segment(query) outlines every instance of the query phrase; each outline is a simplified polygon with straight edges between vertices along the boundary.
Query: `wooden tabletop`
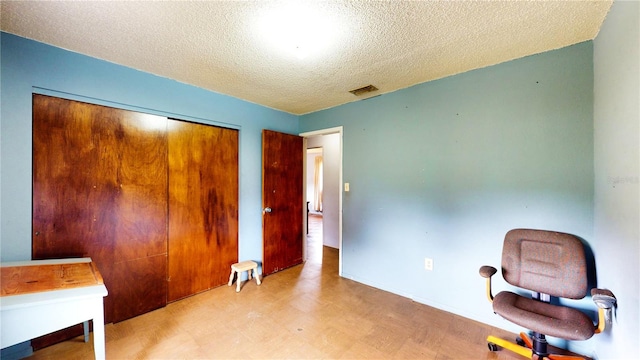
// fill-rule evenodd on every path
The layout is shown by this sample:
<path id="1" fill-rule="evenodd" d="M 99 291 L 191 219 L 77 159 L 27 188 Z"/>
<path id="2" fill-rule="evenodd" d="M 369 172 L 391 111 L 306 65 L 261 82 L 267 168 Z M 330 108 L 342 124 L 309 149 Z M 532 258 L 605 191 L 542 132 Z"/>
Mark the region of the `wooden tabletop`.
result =
<path id="1" fill-rule="evenodd" d="M 56 264 L 40 264 L 35 260 L 30 265 L 4 266 L 0 267 L 1 277 L 1 289 L 0 296 L 4 297 L 7 296 L 27 294 L 47 291 L 68 289 L 99 285 L 103 285 L 103 279 L 93 262 L 62 263 Z"/>

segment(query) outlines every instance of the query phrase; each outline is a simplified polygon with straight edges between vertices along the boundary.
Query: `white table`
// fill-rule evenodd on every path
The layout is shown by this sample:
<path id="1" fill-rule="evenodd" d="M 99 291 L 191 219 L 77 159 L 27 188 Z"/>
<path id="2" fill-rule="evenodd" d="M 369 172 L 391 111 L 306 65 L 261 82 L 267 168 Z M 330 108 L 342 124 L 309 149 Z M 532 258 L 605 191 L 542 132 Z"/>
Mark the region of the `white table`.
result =
<path id="1" fill-rule="evenodd" d="M 64 278 L 60 285 L 51 286 L 47 289 L 34 292 L 17 291 L 9 295 L 6 290 L 10 284 L 3 280 L 0 302 L 0 348 L 4 348 L 83 322 L 87 331 L 86 322 L 93 319 L 94 347 L 95 359 L 105 359 L 105 339 L 104 326 L 103 299 L 108 293 L 100 275 L 91 262 L 91 258 L 76 258 L 70 259 L 42 260 L 2 263 L 3 279 L 8 275 L 9 268 L 49 265 L 46 269 L 61 268 L 71 269 L 67 264 L 89 264 L 96 281 L 92 284 L 84 283 L 74 286 L 71 276 L 59 276 Z M 17 286 L 27 287 L 39 281 L 33 279 L 25 282 L 23 278 L 21 284 L 16 285 L 19 281 L 11 281 Z M 90 268 L 86 265 L 81 265 L 83 269 Z M 48 280 L 41 283 L 50 285 Z M 20 274 L 14 274 L 16 279 Z M 73 271 L 67 273 L 72 275 Z"/>

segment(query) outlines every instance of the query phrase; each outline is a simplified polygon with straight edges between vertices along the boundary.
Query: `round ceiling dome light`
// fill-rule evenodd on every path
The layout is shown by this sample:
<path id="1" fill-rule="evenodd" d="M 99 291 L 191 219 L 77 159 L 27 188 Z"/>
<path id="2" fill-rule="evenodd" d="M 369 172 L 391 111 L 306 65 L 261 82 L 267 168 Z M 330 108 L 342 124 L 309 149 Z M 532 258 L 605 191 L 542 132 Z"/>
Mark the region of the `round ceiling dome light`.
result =
<path id="1" fill-rule="evenodd" d="M 322 2 L 287 1 L 289 2 L 276 2 L 274 6 L 267 8 L 260 14 L 257 23 L 257 31 L 261 38 L 265 40 L 269 47 L 281 52 L 303 59 L 317 55 L 328 49 L 337 33 L 337 25 L 321 6 Z"/>

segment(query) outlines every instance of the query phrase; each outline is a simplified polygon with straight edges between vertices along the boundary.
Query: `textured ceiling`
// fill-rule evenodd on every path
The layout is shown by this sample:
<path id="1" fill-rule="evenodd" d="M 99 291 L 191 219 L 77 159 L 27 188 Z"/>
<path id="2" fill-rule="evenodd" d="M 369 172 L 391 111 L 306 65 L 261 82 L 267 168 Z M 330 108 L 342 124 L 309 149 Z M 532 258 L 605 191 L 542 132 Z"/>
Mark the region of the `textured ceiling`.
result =
<path id="1" fill-rule="evenodd" d="M 408 87 L 412 85 L 593 39 L 597 34 L 611 5 L 611 1 L 374 1 L 250 1 L 160 2 L 135 1 L 115 2 L 1 1 L 1 30 L 70 50 L 295 114 L 303 114 Z M 358 97 L 347 91 L 374 84 L 380 90 Z"/>

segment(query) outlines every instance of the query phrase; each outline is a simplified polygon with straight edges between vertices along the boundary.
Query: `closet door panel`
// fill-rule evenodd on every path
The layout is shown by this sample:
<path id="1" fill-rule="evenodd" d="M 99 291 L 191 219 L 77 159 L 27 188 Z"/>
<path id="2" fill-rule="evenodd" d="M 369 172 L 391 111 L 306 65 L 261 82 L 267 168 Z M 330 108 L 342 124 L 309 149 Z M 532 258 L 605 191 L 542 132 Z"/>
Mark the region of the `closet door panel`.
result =
<path id="1" fill-rule="evenodd" d="M 166 142 L 166 118 L 34 94 L 33 101 L 33 222 L 32 255 L 33 259 L 91 256 L 102 274 L 109 294 L 105 299 L 105 322 L 125 320 L 114 313 L 141 314 L 116 307 L 129 306 L 128 301 L 117 301 L 118 288 L 124 283 L 138 289 L 136 293 L 149 293 L 146 289 L 150 286 L 166 290 L 166 266 L 150 266 L 152 262 L 138 261 L 150 267 L 143 270 L 137 265 L 131 267 L 128 262 L 161 254 L 166 260 L 167 216 Z M 126 274 L 153 273 L 154 284 L 136 283 Z M 150 308 L 166 302 L 166 295 L 145 298 Z"/>
<path id="2" fill-rule="evenodd" d="M 87 104 L 34 94 L 33 101 L 33 150 L 32 259 L 43 259 L 91 256 L 100 271 L 108 289 L 114 281 L 112 271 L 114 242 L 117 226 L 114 203 L 118 193 L 116 183 L 116 155 L 110 149 L 114 148 L 114 133 L 115 125 L 102 107 L 93 108 Z M 113 296 L 108 296 L 104 298 L 105 322 L 112 322 Z M 61 334 L 61 338 L 74 336 Z M 46 344 L 48 340 L 43 338 L 42 343 Z M 96 118 L 105 120 L 96 122 Z"/>
<path id="3" fill-rule="evenodd" d="M 117 282 L 112 283 L 109 291 L 114 294 L 113 311 L 113 322 L 125 320 L 161 307 L 166 304 L 167 216 L 168 207 L 167 198 L 167 155 L 166 118 L 133 112 L 123 112 L 119 120 L 120 129 L 116 150 L 118 156 L 117 177 L 120 196 L 116 199 L 117 225 L 114 241 L 114 257 L 112 271 Z"/>
<path id="4" fill-rule="evenodd" d="M 238 136 L 237 131 L 210 126 L 174 120 L 169 120 L 168 132 L 169 146 L 169 247 L 168 265 L 169 269 L 168 301 L 173 301 L 227 283 L 231 264 L 237 261 L 238 245 Z"/>
<path id="5" fill-rule="evenodd" d="M 111 171 L 101 171 L 101 164 L 106 169 L 115 166 L 114 158 L 100 152 L 100 148 L 109 147 L 108 127 L 96 127 L 90 119 L 99 111 L 88 108 L 86 104 L 38 95 L 33 95 L 33 113 L 32 142 L 33 146 L 32 205 L 32 259 L 41 259 L 91 256 L 105 280 L 112 279 L 113 243 L 116 228 L 109 204 L 115 196 L 115 174 Z M 33 340 L 32 345 L 35 350 L 82 334 L 82 326 L 75 326 Z M 105 321 L 111 322 L 113 310 L 113 296 L 107 296 L 104 300 Z"/>

